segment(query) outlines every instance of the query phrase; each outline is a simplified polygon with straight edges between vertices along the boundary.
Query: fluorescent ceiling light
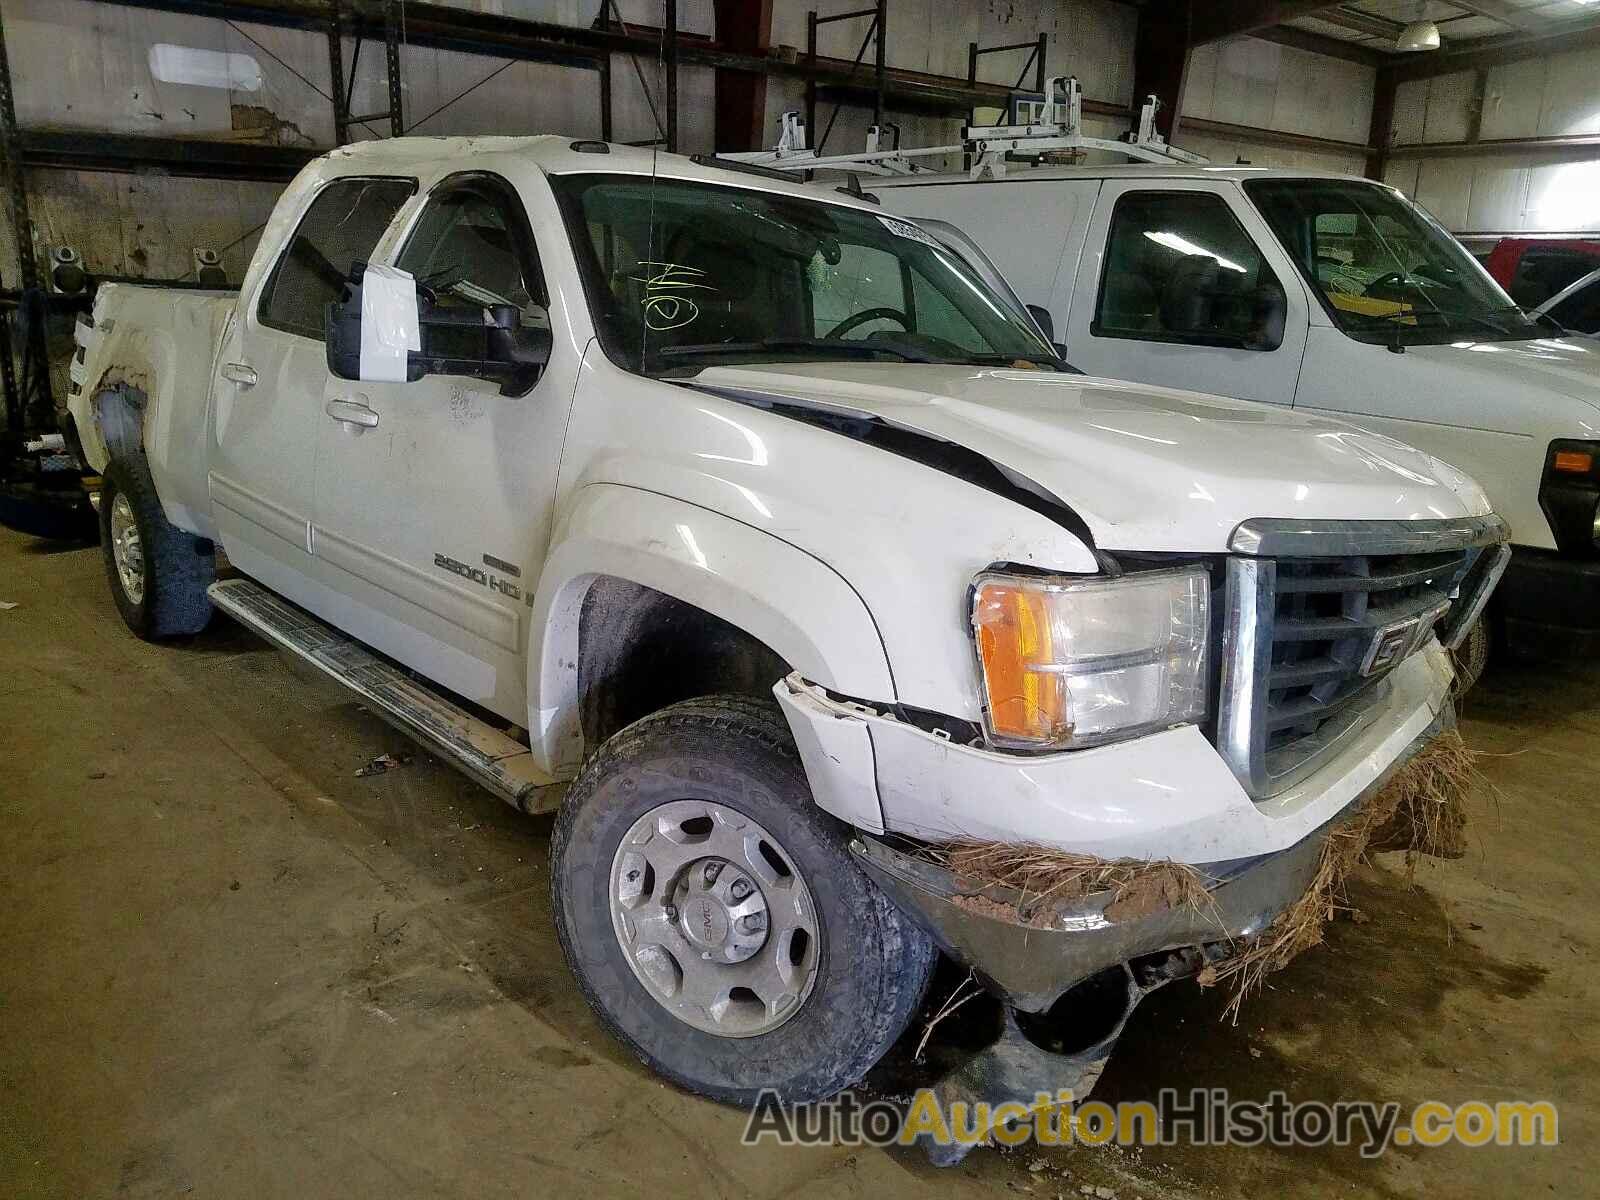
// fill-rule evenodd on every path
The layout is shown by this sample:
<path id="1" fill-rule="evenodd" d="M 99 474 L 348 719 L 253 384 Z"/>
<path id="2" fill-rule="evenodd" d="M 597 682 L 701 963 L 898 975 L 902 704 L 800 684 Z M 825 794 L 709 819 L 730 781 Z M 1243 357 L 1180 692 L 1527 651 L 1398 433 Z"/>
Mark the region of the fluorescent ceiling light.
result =
<path id="1" fill-rule="evenodd" d="M 1396 44 L 1398 51 L 1414 52 L 1437 50 L 1440 46 L 1440 35 L 1437 24 L 1426 20 L 1409 23 L 1398 36 Z"/>

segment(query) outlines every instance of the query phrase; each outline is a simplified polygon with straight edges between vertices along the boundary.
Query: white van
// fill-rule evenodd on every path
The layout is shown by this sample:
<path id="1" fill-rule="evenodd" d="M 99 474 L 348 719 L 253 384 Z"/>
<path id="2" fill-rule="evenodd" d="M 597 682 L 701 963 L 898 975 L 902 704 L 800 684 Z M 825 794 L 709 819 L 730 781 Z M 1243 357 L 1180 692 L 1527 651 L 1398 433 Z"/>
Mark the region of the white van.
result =
<path id="1" fill-rule="evenodd" d="M 1158 164 L 1017 169 L 1000 179 L 973 180 L 964 175 L 916 175 L 870 182 L 885 210 L 959 225 L 994 261 L 1024 301 L 1042 308 L 1068 361 L 1090 374 L 1221 394 L 1334 414 L 1426 450 L 1477 478 L 1511 526 L 1516 552 L 1497 597 L 1497 624 L 1512 647 L 1533 652 L 1600 651 L 1600 341 L 1569 337 L 1547 316 L 1523 313 L 1449 232 L 1394 188 L 1357 177 L 1241 167 L 1216 168 Z"/>

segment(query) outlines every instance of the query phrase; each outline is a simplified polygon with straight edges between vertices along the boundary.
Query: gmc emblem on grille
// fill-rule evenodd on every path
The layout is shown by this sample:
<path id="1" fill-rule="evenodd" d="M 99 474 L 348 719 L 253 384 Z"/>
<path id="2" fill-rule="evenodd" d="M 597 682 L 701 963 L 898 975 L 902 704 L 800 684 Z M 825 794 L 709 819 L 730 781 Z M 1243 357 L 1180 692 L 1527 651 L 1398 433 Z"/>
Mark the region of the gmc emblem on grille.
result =
<path id="1" fill-rule="evenodd" d="M 1384 626 L 1376 632 L 1364 658 L 1361 670 L 1362 676 L 1367 677 L 1383 673 L 1407 657 L 1424 642 L 1436 623 L 1450 609 L 1447 601 L 1424 613 Z"/>

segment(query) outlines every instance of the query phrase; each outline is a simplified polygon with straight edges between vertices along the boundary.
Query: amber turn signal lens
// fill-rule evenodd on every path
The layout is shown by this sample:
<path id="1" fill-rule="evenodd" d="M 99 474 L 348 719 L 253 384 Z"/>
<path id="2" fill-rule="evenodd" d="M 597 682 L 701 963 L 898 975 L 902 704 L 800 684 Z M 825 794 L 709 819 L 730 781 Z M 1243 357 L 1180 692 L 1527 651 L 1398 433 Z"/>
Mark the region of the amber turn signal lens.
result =
<path id="1" fill-rule="evenodd" d="M 1566 473 L 1581 474 L 1587 474 L 1591 471 L 1593 464 L 1593 456 L 1590 452 L 1574 451 L 1559 451 L 1554 455 L 1552 466 L 1555 471 Z"/>
<path id="2" fill-rule="evenodd" d="M 991 581 L 979 586 L 972 612 L 989 704 L 989 722 L 992 732 L 1007 741 L 1046 744 L 1058 743 L 1071 732 L 1067 722 L 1067 692 L 1065 676 L 1049 669 L 1053 659 L 1052 633 L 1048 597 L 1042 592 Z"/>

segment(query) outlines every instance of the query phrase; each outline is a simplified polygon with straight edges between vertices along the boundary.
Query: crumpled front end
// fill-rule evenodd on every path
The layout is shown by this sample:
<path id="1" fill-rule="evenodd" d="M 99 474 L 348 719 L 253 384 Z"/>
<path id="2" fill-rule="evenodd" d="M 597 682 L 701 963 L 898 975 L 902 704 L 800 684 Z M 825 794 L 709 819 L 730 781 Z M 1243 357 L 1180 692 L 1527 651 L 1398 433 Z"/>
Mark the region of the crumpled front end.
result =
<path id="1" fill-rule="evenodd" d="M 859 863 L 907 913 L 925 927 L 948 955 L 971 967 L 995 994 L 1024 1013 L 1044 1013 L 1074 987 L 1106 971 L 1126 966 L 1137 991 L 1197 972 L 1208 962 L 1224 956 L 1227 947 L 1262 933 L 1312 885 L 1327 832 L 1356 816 L 1405 764 L 1453 723 L 1453 710 L 1446 708 L 1345 808 L 1290 847 L 1253 858 L 1192 866 L 1206 897 L 1179 903 L 1118 904 L 1118 893 L 1108 890 L 1056 904 L 983 878 L 966 877 L 929 856 L 882 838 L 860 835 L 851 845 Z"/>

